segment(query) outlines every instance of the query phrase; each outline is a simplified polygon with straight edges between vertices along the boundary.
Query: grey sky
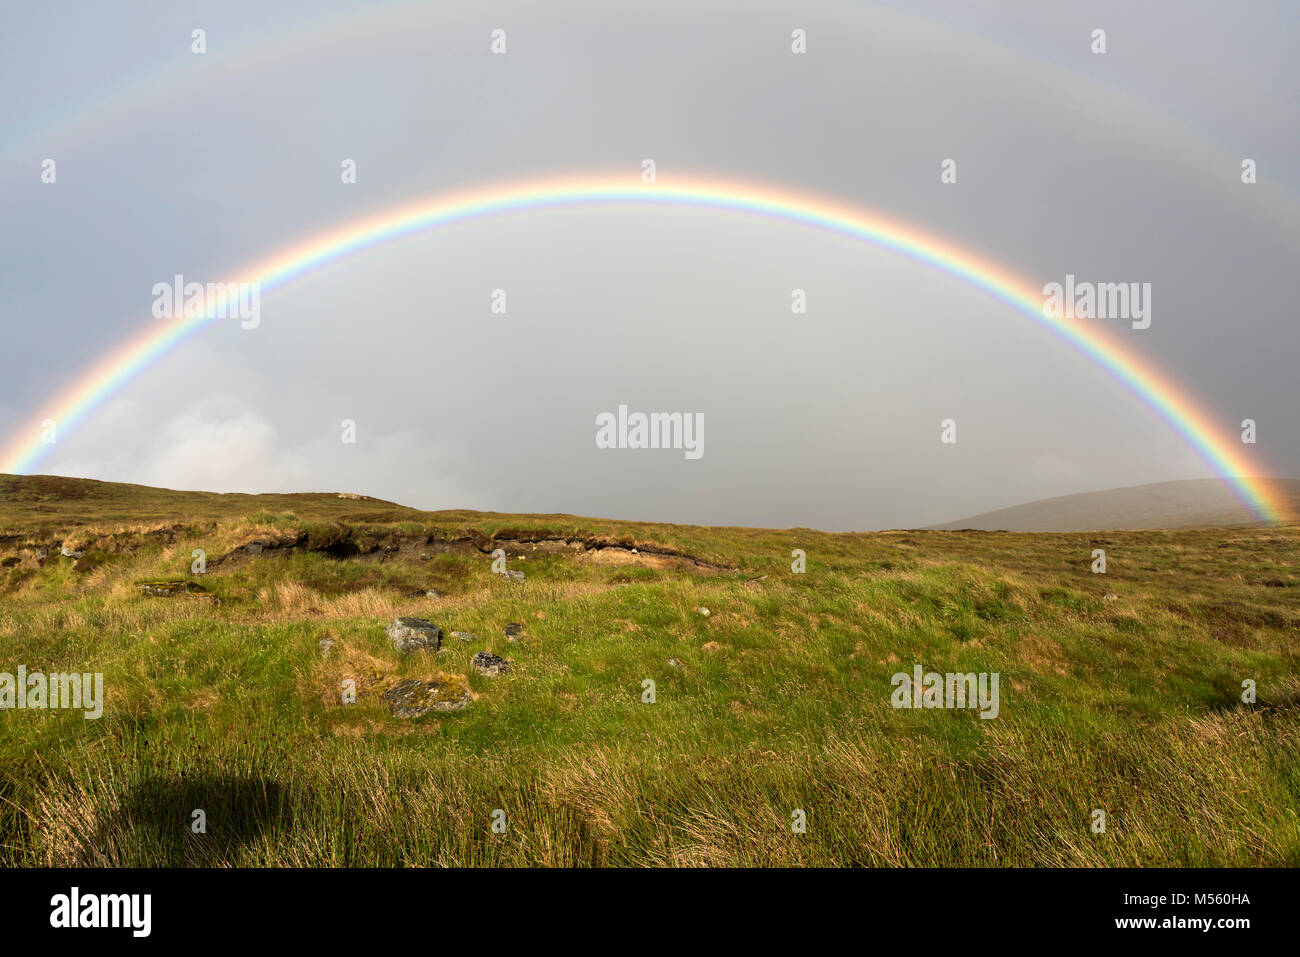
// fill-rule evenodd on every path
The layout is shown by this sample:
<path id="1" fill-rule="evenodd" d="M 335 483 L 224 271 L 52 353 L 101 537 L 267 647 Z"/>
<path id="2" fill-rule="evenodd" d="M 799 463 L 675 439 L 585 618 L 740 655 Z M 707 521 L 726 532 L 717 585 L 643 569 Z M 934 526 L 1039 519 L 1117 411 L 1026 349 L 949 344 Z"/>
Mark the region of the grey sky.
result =
<path id="1" fill-rule="evenodd" d="M 1161 368 L 1232 431 L 1245 416 L 1259 421 L 1258 473 L 1300 475 L 1300 426 L 1295 419 L 1295 266 L 1300 244 L 1295 4 L 942 2 L 929 4 L 666 2 L 644 5 L 585 1 L 547 4 L 280 4 L 269 19 L 258 2 L 4 6 L 0 55 L 0 183 L 0 313 L 8 360 L 0 387 L 0 434 L 33 427 L 46 403 L 102 355 L 150 326 L 151 286 L 178 273 L 205 282 L 359 217 L 459 188 L 560 173 L 637 171 L 652 156 L 664 183 L 682 175 L 764 182 L 887 215 L 957 243 L 1040 284 L 1065 277 L 1153 283 L 1153 326 L 1116 335 Z M 767 219 L 699 209 L 603 206 L 518 213 L 442 228 L 356 256 L 265 298 L 258 331 L 218 322 L 146 371 L 57 446 L 42 471 L 183 487 L 249 491 L 349 489 L 425 506 L 554 511 L 720 524 L 862 528 L 924 525 L 1049 495 L 1212 474 L 1176 435 L 1104 372 L 1030 319 L 944 274 L 851 239 Z M 705 413 L 706 455 L 689 462 L 677 451 L 605 451 L 594 446 L 595 415 L 618 407 Z M 510 296 L 507 316 L 489 314 L 489 292 L 500 286 Z M 1258 160 L 1260 183 L 1240 184 L 1241 158 Z M 809 314 L 790 315 L 792 288 L 808 290 Z M 939 444 L 939 421 L 957 419 L 958 444 Z M 491 56 L 488 33 L 505 28 L 509 53 Z M 808 30 L 808 54 L 790 54 L 792 28 Z M 958 183 L 939 183 L 939 162 L 957 159 Z M 358 421 L 357 445 L 339 442 L 341 419 Z M 39 182 L 43 158 L 58 160 L 57 185 Z M 1107 54 L 1088 52 L 1092 29 L 1107 30 Z M 188 52 L 193 28 L 207 30 L 207 54 Z M 339 182 L 344 157 L 357 159 L 358 183 Z"/>

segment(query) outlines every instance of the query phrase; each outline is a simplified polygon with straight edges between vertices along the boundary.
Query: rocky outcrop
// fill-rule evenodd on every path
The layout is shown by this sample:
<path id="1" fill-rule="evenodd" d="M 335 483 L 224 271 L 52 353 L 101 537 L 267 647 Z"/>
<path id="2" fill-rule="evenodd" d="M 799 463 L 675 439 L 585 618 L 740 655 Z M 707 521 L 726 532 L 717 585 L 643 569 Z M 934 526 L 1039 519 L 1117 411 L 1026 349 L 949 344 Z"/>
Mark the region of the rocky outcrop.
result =
<path id="1" fill-rule="evenodd" d="M 339 525 L 310 532 L 280 532 L 245 541 L 223 555 L 209 561 L 209 566 L 243 562 L 256 557 L 305 551 L 323 553 L 336 558 L 356 558 L 381 561 L 401 557 L 426 561 L 439 554 L 489 555 L 499 547 L 514 561 L 535 554 L 577 553 L 602 564 L 635 565 L 667 569 L 683 569 L 705 574 L 736 571 L 732 567 L 710 562 L 663 545 L 598 536 L 564 535 L 552 531 L 504 529 L 488 534 L 476 528 L 449 534 L 395 534 L 389 531 Z M 523 573 L 511 568 L 502 578 L 515 583 L 524 581 Z"/>

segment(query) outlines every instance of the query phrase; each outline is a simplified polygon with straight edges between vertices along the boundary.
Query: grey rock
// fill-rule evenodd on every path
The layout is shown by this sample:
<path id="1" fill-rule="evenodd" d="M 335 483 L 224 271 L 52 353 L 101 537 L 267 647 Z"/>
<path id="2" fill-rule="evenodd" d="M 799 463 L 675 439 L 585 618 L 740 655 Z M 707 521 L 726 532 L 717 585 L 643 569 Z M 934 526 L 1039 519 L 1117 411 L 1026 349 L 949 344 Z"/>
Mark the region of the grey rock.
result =
<path id="1" fill-rule="evenodd" d="M 506 638 L 510 641 L 515 641 L 522 637 L 523 631 L 523 625 L 518 623 L 510 623 L 505 626 L 504 633 Z"/>
<path id="2" fill-rule="evenodd" d="M 482 651 L 475 654 L 471 661 L 471 666 L 478 674 L 494 677 L 507 673 L 511 667 L 510 662 L 492 653 Z"/>
<path id="3" fill-rule="evenodd" d="M 508 570 L 504 572 L 504 574 L 507 580 L 517 583 L 521 583 L 525 581 L 525 575 L 522 571 L 512 570 Z"/>
<path id="4" fill-rule="evenodd" d="M 680 660 L 675 657 L 670 657 L 672 658 L 667 659 L 667 664 L 671 667 L 677 668 L 681 668 L 682 664 Z"/>
<path id="5" fill-rule="evenodd" d="M 468 705 L 472 699 L 472 695 L 462 679 L 449 675 L 440 675 L 427 679 L 407 679 L 390 688 L 383 696 L 389 705 L 391 714 L 398 718 L 415 718 L 434 711 L 445 712 L 460 710 Z"/>
<path id="6" fill-rule="evenodd" d="M 457 638 L 463 642 L 466 643 L 474 642 L 479 640 L 477 636 L 472 633 L 461 631 L 454 631 L 450 633 L 451 637 Z"/>
<path id="7" fill-rule="evenodd" d="M 334 645 L 335 643 L 334 639 L 327 637 L 322 639 L 317 643 L 322 655 L 327 655 Z"/>
<path id="8" fill-rule="evenodd" d="M 68 557 L 76 559 L 83 557 L 85 551 L 76 551 L 66 546 L 62 546 L 60 552 L 63 557 Z"/>
<path id="9" fill-rule="evenodd" d="M 247 547 L 247 552 L 252 555 L 257 555 L 261 553 L 264 547 L 262 543 L 255 542 L 249 544 Z"/>
<path id="10" fill-rule="evenodd" d="M 400 652 L 407 653 L 418 650 L 439 650 L 442 632 L 440 627 L 424 618 L 399 617 L 386 627 L 386 634 L 393 640 L 395 648 Z"/>

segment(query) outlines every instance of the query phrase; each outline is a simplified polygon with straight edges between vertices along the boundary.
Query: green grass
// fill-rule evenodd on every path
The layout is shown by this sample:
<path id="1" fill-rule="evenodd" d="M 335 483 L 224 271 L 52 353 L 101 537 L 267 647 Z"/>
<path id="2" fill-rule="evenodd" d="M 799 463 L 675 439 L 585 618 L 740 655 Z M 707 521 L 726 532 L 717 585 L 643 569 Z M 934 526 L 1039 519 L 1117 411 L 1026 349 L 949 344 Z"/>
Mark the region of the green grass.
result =
<path id="1" fill-rule="evenodd" d="M 0 477 L 0 670 L 103 672 L 107 697 L 100 721 L 58 711 L 0 711 L 0 863 L 76 865 L 1268 865 L 1300 865 L 1300 528 L 1043 535 L 966 532 L 821 533 L 627 523 L 572 517 L 429 512 L 333 495 L 222 496 L 50 478 Z M 1001 715 L 993 721 L 959 710 L 893 710 L 890 676 L 918 664 L 929 670 L 999 673 Z M 464 711 L 396 720 L 379 695 L 403 677 L 463 675 L 477 697 Z M 470 646 L 445 636 L 443 654 L 399 656 L 382 631 L 395 615 L 417 615 L 481 638 Z M 510 545 L 533 532 L 552 538 L 624 542 L 643 552 L 616 565 L 581 547 Z M 196 579 L 215 596 L 148 597 L 137 583 Z M 689 555 L 728 569 L 714 573 L 654 565 L 645 547 Z M 515 586 L 491 574 L 490 547 L 501 543 L 528 580 Z M 468 662 L 481 649 L 514 659 L 508 676 L 478 677 Z M 1091 550 L 1107 549 L 1108 575 L 1090 573 Z M 207 552 L 208 574 L 190 575 L 193 549 Z M 807 551 L 807 574 L 790 572 L 791 549 Z M 189 831 L 194 809 L 206 811 L 207 834 Z M 1092 810 L 1107 812 L 1105 834 L 1090 832 Z M 339 687 L 354 679 L 360 699 L 344 705 Z M 1257 682 L 1258 702 L 1240 701 L 1245 678 Z M 360 553 L 338 558 L 324 549 L 352 542 Z M 525 625 L 517 644 L 502 636 L 507 622 Z M 807 833 L 791 831 L 794 810 L 807 813 Z M 642 703 L 643 680 L 656 682 L 656 703 Z M 506 812 L 505 834 L 491 829 L 495 809 Z M 61 544 L 86 552 L 80 560 L 59 556 Z"/>

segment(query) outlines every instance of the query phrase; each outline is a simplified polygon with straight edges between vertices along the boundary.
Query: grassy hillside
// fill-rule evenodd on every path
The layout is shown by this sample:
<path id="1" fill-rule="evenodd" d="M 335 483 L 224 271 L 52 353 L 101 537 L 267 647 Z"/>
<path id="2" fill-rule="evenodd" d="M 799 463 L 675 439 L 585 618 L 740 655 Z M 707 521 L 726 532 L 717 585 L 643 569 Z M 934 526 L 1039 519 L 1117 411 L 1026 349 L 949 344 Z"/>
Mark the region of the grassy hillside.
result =
<path id="1" fill-rule="evenodd" d="M 1264 524 L 1225 482 L 1216 478 L 1165 482 L 1055 497 L 1001 509 L 935 526 L 943 530 L 972 529 L 1022 531 L 1086 531 L 1104 529 L 1150 530 L 1159 529 L 1258 526 Z M 1294 521 L 1300 514 L 1300 479 L 1254 479 L 1255 484 L 1265 487 L 1283 515 Z"/>
<path id="2" fill-rule="evenodd" d="M 559 516 L 432 512 L 335 495 L 220 496 L 43 477 L 0 477 L 0 670 L 103 672 L 107 697 L 99 721 L 68 711 L 0 710 L 0 864 L 11 865 L 795 865 L 1300 865 L 1300 528 L 1050 535 L 923 531 L 855 535 L 643 524 Z M 895 710 L 890 677 L 919 665 L 931 670 L 999 673 L 1000 715 L 985 721 L 974 710 Z M 441 676 L 474 695 L 464 710 L 398 719 L 382 696 L 402 679 Z M 384 630 L 395 616 L 425 616 L 443 627 L 443 651 L 398 652 Z M 479 650 L 512 659 L 509 673 L 487 678 L 470 667 Z M 492 573 L 491 551 L 500 546 L 523 583 Z M 141 589 L 162 579 L 194 582 L 189 589 Z M 1107 574 L 1089 571 L 1096 548 L 1107 551 Z M 806 551 L 807 573 L 791 572 L 792 549 Z M 1242 703 L 1242 680 L 1257 682 L 1258 702 Z M 1090 831 L 1093 809 L 1106 811 L 1106 833 Z M 194 549 L 206 552 L 206 574 L 191 574 Z M 194 809 L 206 812 L 207 833 L 191 832 Z M 791 830 L 795 809 L 806 813 L 806 834 Z M 356 682 L 357 702 L 342 702 L 344 681 Z M 655 703 L 643 703 L 645 680 L 655 682 Z"/>

